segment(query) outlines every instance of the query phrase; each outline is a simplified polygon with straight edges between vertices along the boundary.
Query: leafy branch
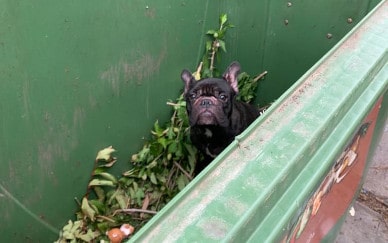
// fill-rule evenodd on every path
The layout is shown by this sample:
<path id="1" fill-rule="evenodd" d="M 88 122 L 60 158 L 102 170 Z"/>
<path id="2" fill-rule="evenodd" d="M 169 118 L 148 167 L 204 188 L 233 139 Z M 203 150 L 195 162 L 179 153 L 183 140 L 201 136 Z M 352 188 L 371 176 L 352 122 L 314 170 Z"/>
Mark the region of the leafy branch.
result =
<path id="1" fill-rule="evenodd" d="M 213 77 L 214 75 L 215 66 L 214 62 L 219 49 L 220 47 L 225 53 L 226 51 L 226 47 L 225 40 L 224 40 L 226 32 L 229 28 L 233 28 L 234 26 L 228 23 L 228 19 L 226 14 L 222 14 L 219 19 L 220 27 L 216 30 L 208 30 L 206 34 L 212 37 L 212 40 L 207 41 L 206 44 L 206 54 L 204 55 L 203 62 L 205 67 L 206 67 L 203 72 L 203 77 Z"/>

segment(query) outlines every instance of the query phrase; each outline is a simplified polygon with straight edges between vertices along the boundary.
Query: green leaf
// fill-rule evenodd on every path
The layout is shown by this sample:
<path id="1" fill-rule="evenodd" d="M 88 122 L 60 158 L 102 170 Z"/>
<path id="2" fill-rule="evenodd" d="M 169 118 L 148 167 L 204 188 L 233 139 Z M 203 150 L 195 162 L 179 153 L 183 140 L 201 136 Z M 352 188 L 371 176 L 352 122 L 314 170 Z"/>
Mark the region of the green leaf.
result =
<path id="1" fill-rule="evenodd" d="M 162 145 L 165 150 L 167 146 L 169 142 L 168 142 L 166 138 L 162 137 L 161 137 L 157 139 L 158 143 Z"/>
<path id="2" fill-rule="evenodd" d="M 141 176 L 142 180 L 146 181 L 144 180 L 146 180 L 148 176 L 147 177 L 147 173 L 143 172 L 143 174 Z"/>
<path id="3" fill-rule="evenodd" d="M 65 225 L 61 231 L 61 235 L 62 241 L 58 241 L 60 242 L 63 242 L 63 239 L 68 240 L 75 240 L 75 238 L 76 238 L 74 234 L 75 232 L 80 230 L 81 223 L 80 225 L 79 223 L 77 224 L 76 222 L 80 222 L 81 221 L 76 221 L 74 224 L 71 220 L 69 220 L 67 225 Z"/>
<path id="4" fill-rule="evenodd" d="M 102 165 L 99 165 L 99 167 L 107 167 L 107 168 L 111 167 L 115 164 L 117 160 L 113 159 L 111 161 Z"/>
<path id="5" fill-rule="evenodd" d="M 134 175 L 134 174 L 136 171 L 136 169 L 134 168 L 132 169 L 127 171 L 123 173 L 123 176 L 127 176 L 128 177 Z"/>
<path id="6" fill-rule="evenodd" d="M 216 30 L 209 30 L 205 33 L 209 35 L 214 35 L 212 34 L 216 33 Z"/>
<path id="7" fill-rule="evenodd" d="M 90 206 L 88 201 L 86 197 L 85 196 L 82 200 L 81 209 L 84 215 L 88 217 L 91 221 L 95 221 L 95 217 L 96 211 Z"/>
<path id="8" fill-rule="evenodd" d="M 191 154 L 188 156 L 188 160 L 191 172 L 193 169 L 194 169 L 197 162 L 196 156 Z"/>
<path id="9" fill-rule="evenodd" d="M 138 189 L 135 194 L 135 198 L 137 199 L 137 203 L 138 205 L 142 205 L 142 200 L 145 196 L 145 194 L 143 190 L 142 189 Z"/>
<path id="10" fill-rule="evenodd" d="M 157 166 L 158 164 L 156 159 L 154 160 L 149 164 L 148 164 L 146 168 L 149 169 L 151 169 Z"/>
<path id="11" fill-rule="evenodd" d="M 155 157 L 155 155 L 157 156 L 163 153 L 164 148 L 163 147 L 157 140 L 154 140 L 150 146 L 150 153 L 145 159 L 144 163 L 148 163 L 152 161 Z"/>
<path id="12" fill-rule="evenodd" d="M 151 182 L 156 185 L 157 183 L 158 185 L 156 177 L 154 173 L 151 173 L 150 178 Z"/>
<path id="13" fill-rule="evenodd" d="M 133 189 L 135 188 L 130 187 L 132 188 L 129 188 L 130 199 L 131 198 L 135 198 L 136 193 L 134 192 L 137 191 Z"/>
<path id="14" fill-rule="evenodd" d="M 177 143 L 177 147 L 175 152 L 175 156 L 178 157 L 182 157 L 184 155 L 183 148 L 181 143 Z"/>
<path id="15" fill-rule="evenodd" d="M 166 174 L 161 173 L 157 173 L 159 174 L 156 174 L 157 180 L 161 182 L 163 184 L 165 184 L 167 182 L 167 178 Z"/>
<path id="16" fill-rule="evenodd" d="M 186 177 L 182 174 L 178 177 L 177 182 L 178 189 L 181 191 L 186 185 L 186 181 L 185 179 Z"/>
<path id="17" fill-rule="evenodd" d="M 205 47 L 207 51 L 211 51 L 212 47 L 212 41 L 207 41 L 206 43 L 206 47 Z M 200 76 L 205 77 L 203 75 Z"/>
<path id="18" fill-rule="evenodd" d="M 159 125 L 158 120 L 154 123 L 154 131 L 152 131 L 152 134 L 156 135 L 158 137 L 163 136 L 166 131 L 162 129 Z"/>
<path id="19" fill-rule="evenodd" d="M 103 214 L 106 210 L 105 204 L 98 200 L 89 200 L 89 204 L 93 209 L 97 209 L 96 213 Z"/>
<path id="20" fill-rule="evenodd" d="M 138 183 L 134 182 L 133 183 L 133 188 L 136 192 L 138 189 L 139 188 Z"/>
<path id="21" fill-rule="evenodd" d="M 101 160 L 110 161 L 111 158 L 111 154 L 116 151 L 112 146 L 110 146 L 104 149 L 99 151 L 97 155 L 96 160 Z"/>
<path id="22" fill-rule="evenodd" d="M 127 205 L 129 201 L 129 199 L 125 193 L 122 189 L 118 189 L 120 190 L 117 190 L 117 192 L 115 196 L 115 198 L 117 201 L 121 209 L 123 209 L 127 208 Z"/>
<path id="23" fill-rule="evenodd" d="M 108 222 L 104 221 L 105 222 L 101 222 L 97 224 L 97 227 L 100 232 L 105 232 L 107 231 L 112 227 Z M 102 243 L 102 241 L 99 242 Z"/>
<path id="24" fill-rule="evenodd" d="M 94 185 L 93 189 L 97 196 L 98 200 L 103 201 L 105 200 L 106 196 L 105 197 L 105 192 L 101 187 L 95 186 Z"/>
<path id="25" fill-rule="evenodd" d="M 145 161 L 148 156 L 150 152 L 149 144 L 148 146 L 147 144 L 143 146 L 142 150 L 138 153 L 136 157 L 137 157 L 137 161 L 134 162 L 140 162 Z"/>
<path id="26" fill-rule="evenodd" d="M 220 47 L 224 52 L 226 52 L 226 49 L 225 42 L 221 40 L 218 41 L 220 45 Z"/>
<path id="27" fill-rule="evenodd" d="M 168 149 L 168 153 L 176 153 L 176 152 L 178 148 L 177 143 L 175 140 L 174 143 L 173 141 L 170 145 L 169 143 Z"/>
<path id="28" fill-rule="evenodd" d="M 78 233 L 76 236 L 77 238 L 82 240 L 86 242 L 91 242 L 101 234 L 97 231 L 94 231 L 90 229 L 88 229 L 86 233 Z"/>
<path id="29" fill-rule="evenodd" d="M 108 180 L 114 182 L 112 183 L 117 184 L 117 180 L 115 176 L 109 173 L 105 172 L 100 172 L 102 173 L 95 174 L 102 177 Z"/>
<path id="30" fill-rule="evenodd" d="M 70 220 L 69 220 L 67 225 L 64 226 L 62 230 L 66 232 L 71 232 L 71 230 L 73 227 L 73 222 Z"/>
<path id="31" fill-rule="evenodd" d="M 223 25 L 227 22 L 227 14 L 222 14 L 220 17 L 220 24 Z"/>
<path id="32" fill-rule="evenodd" d="M 174 130 L 172 127 L 168 128 L 167 133 L 167 135 L 168 139 L 172 140 L 173 139 L 176 137 Z"/>
<path id="33" fill-rule="evenodd" d="M 110 186 L 114 187 L 115 185 L 115 183 L 111 181 L 107 180 L 94 179 L 89 182 L 89 186 Z"/>

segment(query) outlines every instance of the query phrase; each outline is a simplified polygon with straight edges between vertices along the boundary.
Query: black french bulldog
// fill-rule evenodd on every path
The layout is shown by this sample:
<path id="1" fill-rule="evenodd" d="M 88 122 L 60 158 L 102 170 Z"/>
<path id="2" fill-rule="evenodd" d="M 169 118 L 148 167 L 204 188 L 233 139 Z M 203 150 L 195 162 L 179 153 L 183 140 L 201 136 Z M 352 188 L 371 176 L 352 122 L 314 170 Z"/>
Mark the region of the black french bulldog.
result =
<path id="1" fill-rule="evenodd" d="M 233 141 L 235 137 L 248 127 L 259 115 L 259 110 L 253 106 L 236 100 L 236 95 L 239 93 L 238 86 L 237 76 L 240 70 L 240 66 L 238 62 L 232 62 L 221 78 L 207 78 L 197 81 L 188 70 L 183 70 L 181 77 L 185 84 L 184 95 L 186 102 L 186 106 L 189 118 L 189 123 L 191 128 L 190 135 L 192 143 L 204 154 L 204 161 L 200 161 L 196 166 L 195 171 L 196 175 L 203 169 L 220 153 Z"/>

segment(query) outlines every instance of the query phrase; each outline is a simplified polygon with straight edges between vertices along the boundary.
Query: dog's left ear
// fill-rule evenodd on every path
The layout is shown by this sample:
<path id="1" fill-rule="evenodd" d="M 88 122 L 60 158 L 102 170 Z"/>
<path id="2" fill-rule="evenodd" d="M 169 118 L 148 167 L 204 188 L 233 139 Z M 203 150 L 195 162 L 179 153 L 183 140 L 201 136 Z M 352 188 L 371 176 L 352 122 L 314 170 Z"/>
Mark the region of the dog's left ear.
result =
<path id="1" fill-rule="evenodd" d="M 185 69 L 186 70 L 183 70 L 181 74 L 181 78 L 184 82 L 185 86 L 184 90 L 184 94 L 186 94 L 190 89 L 190 88 L 194 81 L 194 78 L 190 71 L 189 71 Z"/>
<path id="2" fill-rule="evenodd" d="M 223 75 L 223 77 L 229 84 L 235 92 L 236 94 L 239 92 L 238 87 L 238 82 L 237 77 L 239 73 L 240 69 L 240 64 L 237 62 L 232 62 L 226 70 Z"/>

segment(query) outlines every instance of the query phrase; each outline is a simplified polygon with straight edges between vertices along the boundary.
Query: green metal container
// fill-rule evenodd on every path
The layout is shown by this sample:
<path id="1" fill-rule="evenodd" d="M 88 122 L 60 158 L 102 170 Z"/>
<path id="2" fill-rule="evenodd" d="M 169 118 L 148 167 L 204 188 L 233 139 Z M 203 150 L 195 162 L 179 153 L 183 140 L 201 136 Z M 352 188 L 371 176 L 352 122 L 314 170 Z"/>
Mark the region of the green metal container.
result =
<path id="1" fill-rule="evenodd" d="M 331 231 L 338 231 L 338 222 L 345 213 L 360 185 L 367 163 L 367 158 L 374 132 L 380 133 L 375 127 L 387 118 L 388 95 L 388 2 L 384 2 L 368 16 L 307 72 L 272 105 L 270 109 L 241 135 L 191 184 L 130 240 L 134 242 L 276 242 L 320 242 L 336 235 Z"/>
<path id="2" fill-rule="evenodd" d="M 2 157 L 0 164 L 0 238 L 2 242 L 44 242 L 56 240 L 59 231 L 76 210 L 75 198 L 81 198 L 85 191 L 96 152 L 107 145 L 114 145 L 120 158 L 128 157 L 142 146 L 142 138 L 147 136 L 155 120 L 165 121 L 170 115 L 165 102 L 178 96 L 182 87 L 179 75 L 183 68 L 195 69 L 204 48 L 204 32 L 217 24 L 219 13 L 226 13 L 236 27 L 229 32 L 227 51 L 220 65 L 224 67 L 232 60 L 238 60 L 247 73 L 259 73 L 266 69 L 269 73 L 259 87 L 257 103 L 264 104 L 276 100 L 272 107 L 229 147 L 199 176 L 131 240 L 144 242 L 165 241 L 248 241 L 257 242 L 305 239 L 307 232 L 314 232 L 314 223 L 324 226 L 332 195 L 346 185 L 352 188 L 338 211 L 330 220 L 331 224 L 316 236 L 322 238 L 336 231 L 335 223 L 340 220 L 358 187 L 367 163 L 368 150 L 372 151 L 387 115 L 388 98 L 387 89 L 388 76 L 387 55 L 388 5 L 385 0 L 368 17 L 363 18 L 379 1 L 242 1 L 115 1 L 98 0 L 91 2 L 47 0 L 25 1 L 0 0 L 0 128 L 0 150 Z M 118 174 L 128 166 L 123 164 L 116 166 Z"/>

